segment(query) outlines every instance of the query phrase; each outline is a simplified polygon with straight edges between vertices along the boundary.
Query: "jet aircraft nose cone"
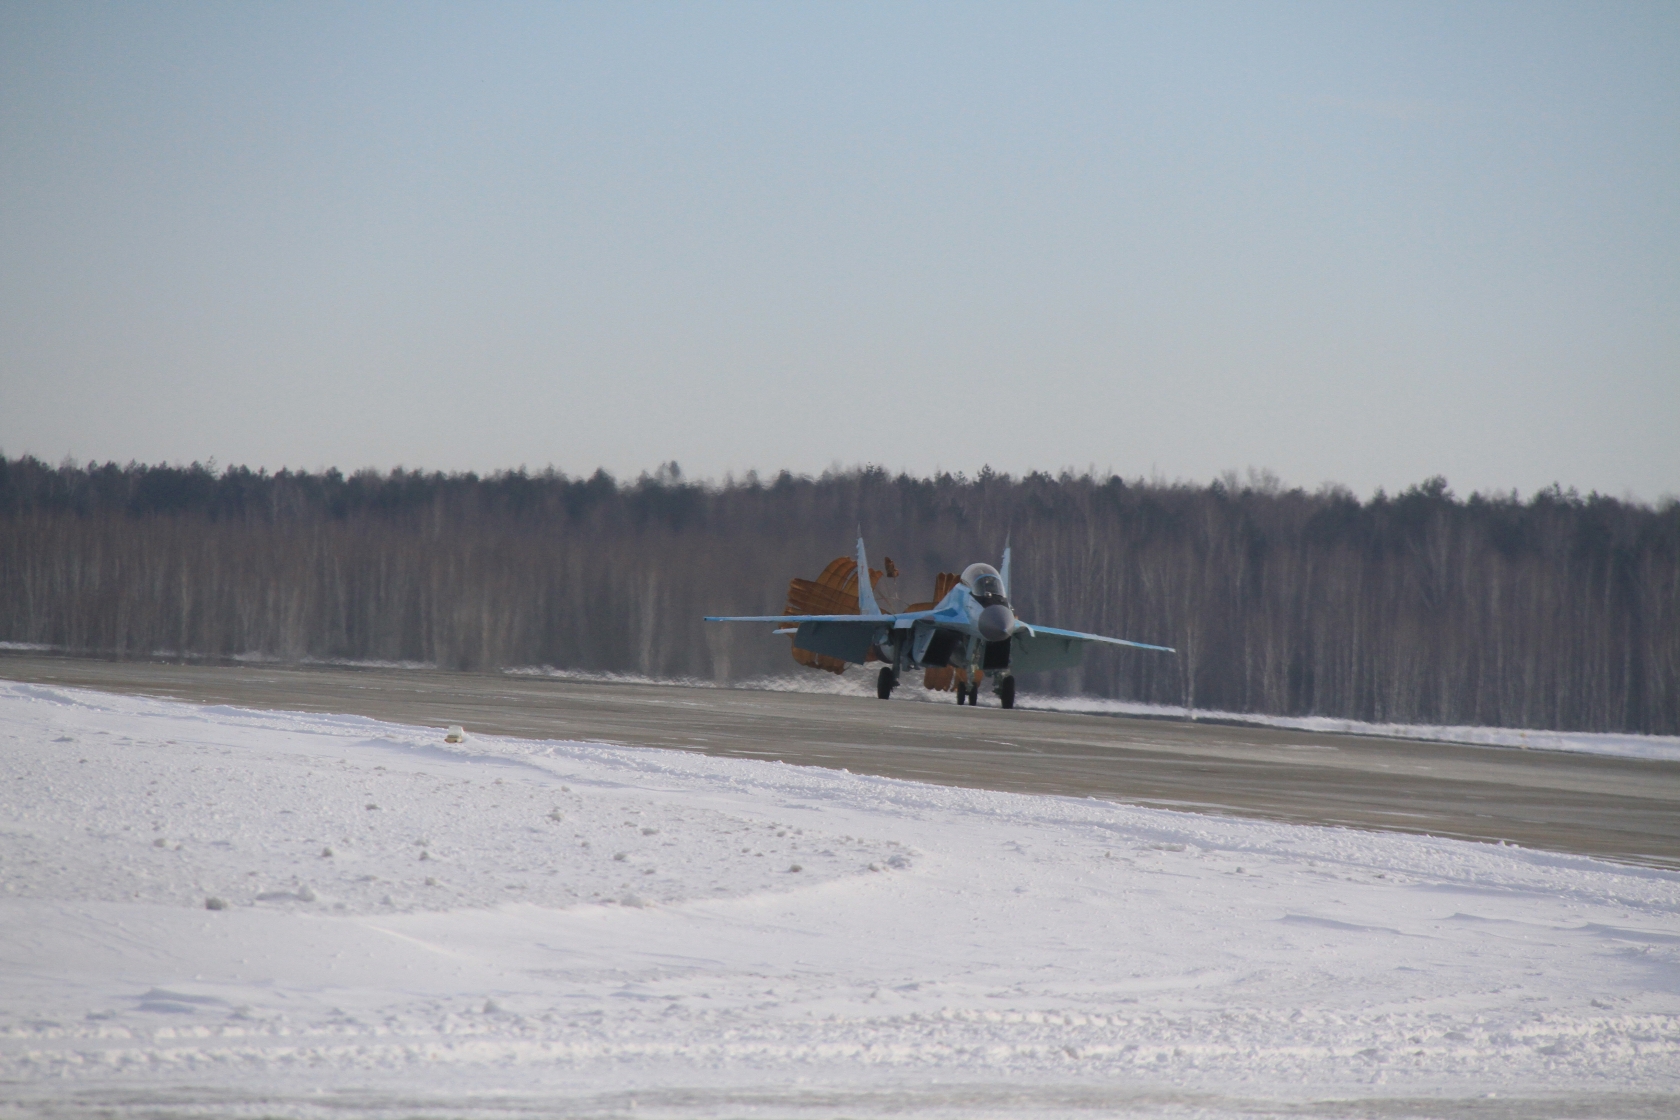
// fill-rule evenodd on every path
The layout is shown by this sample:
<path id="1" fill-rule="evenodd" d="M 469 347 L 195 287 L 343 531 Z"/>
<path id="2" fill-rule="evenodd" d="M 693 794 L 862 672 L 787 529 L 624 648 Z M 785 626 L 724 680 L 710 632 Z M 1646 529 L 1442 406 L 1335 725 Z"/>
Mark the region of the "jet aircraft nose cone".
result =
<path id="1" fill-rule="evenodd" d="M 977 626 L 982 637 L 989 642 L 1001 641 L 1009 637 L 1015 625 L 1015 618 L 1010 608 L 1001 604 L 996 604 L 984 608 L 977 621 Z"/>

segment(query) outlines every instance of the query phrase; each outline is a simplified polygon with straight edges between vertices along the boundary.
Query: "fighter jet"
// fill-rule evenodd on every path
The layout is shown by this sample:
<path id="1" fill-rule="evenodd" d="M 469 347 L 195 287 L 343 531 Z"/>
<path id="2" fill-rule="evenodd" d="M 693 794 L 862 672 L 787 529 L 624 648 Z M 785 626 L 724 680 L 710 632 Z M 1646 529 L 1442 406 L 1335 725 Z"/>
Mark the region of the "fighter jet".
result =
<path id="1" fill-rule="evenodd" d="M 796 649 L 854 664 L 864 664 L 873 657 L 884 663 L 877 677 L 877 697 L 888 700 L 906 668 L 962 669 L 957 686 L 957 703 L 977 706 L 982 673 L 993 673 L 995 692 L 1005 710 L 1015 706 L 1015 674 L 1074 667 L 1080 664 L 1087 642 L 1174 653 L 1169 647 L 1027 623 L 1016 616 L 1009 600 L 1011 548 L 1005 546 L 1000 570 L 982 562 L 969 565 L 952 588 L 930 609 L 891 613 L 880 610 L 870 578 L 864 543 L 859 537 L 856 557 L 858 612 L 853 614 L 792 614 L 757 616 L 706 616 L 705 622 L 779 623 L 776 634 L 792 634 Z"/>

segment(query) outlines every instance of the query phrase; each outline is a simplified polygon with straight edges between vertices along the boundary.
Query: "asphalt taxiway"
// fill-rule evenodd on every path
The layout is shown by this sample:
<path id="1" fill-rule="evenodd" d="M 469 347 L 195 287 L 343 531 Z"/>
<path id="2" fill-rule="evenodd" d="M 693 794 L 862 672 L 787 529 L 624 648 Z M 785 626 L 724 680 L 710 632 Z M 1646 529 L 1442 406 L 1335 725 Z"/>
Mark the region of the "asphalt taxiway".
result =
<path id="1" fill-rule="evenodd" d="M 1126 718 L 839 696 L 666 685 L 591 682 L 518 675 L 424 670 L 258 666 L 103 660 L 9 653 L 0 655 L 0 678 L 255 708 L 357 714 L 416 726 L 460 724 L 477 733 L 693 750 L 722 756 L 776 760 L 942 784 L 1074 796 L 1304 823 L 1404 831 L 1586 854 L 1659 867 L 1680 868 L 1680 764 L 1546 751 L 1478 747 L 1196 722 Z"/>

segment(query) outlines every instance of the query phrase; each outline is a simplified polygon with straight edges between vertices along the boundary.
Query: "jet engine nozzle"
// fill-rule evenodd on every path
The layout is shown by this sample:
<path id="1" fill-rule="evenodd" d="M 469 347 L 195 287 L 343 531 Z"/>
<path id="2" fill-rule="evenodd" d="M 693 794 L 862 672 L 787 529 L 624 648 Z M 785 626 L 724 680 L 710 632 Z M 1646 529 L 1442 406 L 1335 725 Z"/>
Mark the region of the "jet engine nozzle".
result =
<path id="1" fill-rule="evenodd" d="M 989 642 L 1003 641 L 1011 635 L 1016 625 L 1016 619 L 1009 607 L 1001 604 L 994 604 L 983 609 L 977 621 L 977 626 L 982 637 Z"/>

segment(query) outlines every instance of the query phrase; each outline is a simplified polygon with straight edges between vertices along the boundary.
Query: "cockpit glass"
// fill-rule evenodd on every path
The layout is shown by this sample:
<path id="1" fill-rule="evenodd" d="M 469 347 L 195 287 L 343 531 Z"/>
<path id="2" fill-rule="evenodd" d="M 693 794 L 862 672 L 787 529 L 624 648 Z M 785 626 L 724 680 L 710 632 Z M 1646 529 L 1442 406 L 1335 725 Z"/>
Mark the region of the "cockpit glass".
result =
<path id="1" fill-rule="evenodd" d="M 976 597 L 982 600 L 1004 597 L 1004 589 L 1000 576 L 988 574 L 980 576 L 974 580 L 973 591 Z"/>

